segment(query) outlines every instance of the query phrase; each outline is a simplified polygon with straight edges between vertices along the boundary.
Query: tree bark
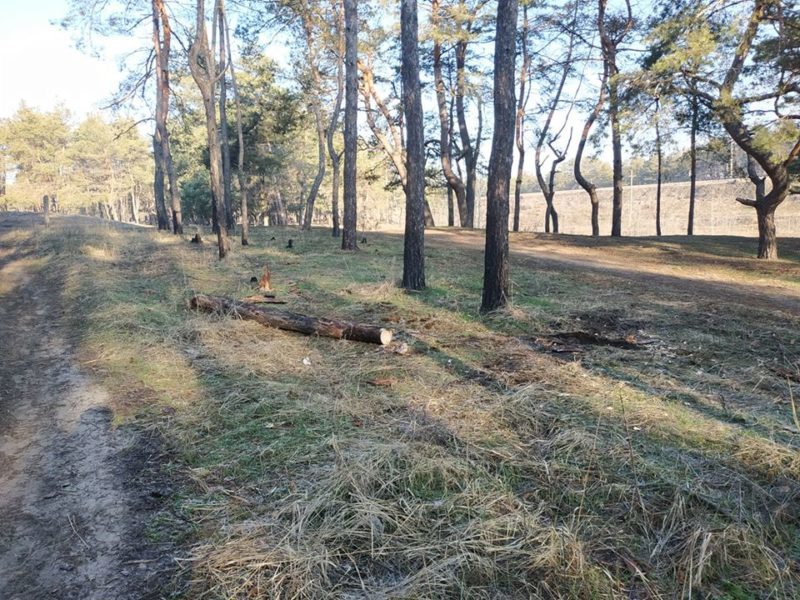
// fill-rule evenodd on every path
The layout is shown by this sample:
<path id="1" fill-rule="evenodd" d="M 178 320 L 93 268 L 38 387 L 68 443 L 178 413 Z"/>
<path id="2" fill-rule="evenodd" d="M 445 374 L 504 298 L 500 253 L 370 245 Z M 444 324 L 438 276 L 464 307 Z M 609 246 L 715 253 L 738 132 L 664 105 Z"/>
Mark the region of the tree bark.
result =
<path id="1" fill-rule="evenodd" d="M 393 335 L 391 330 L 375 326 L 314 317 L 279 309 L 252 304 L 218 296 L 196 295 L 190 301 L 190 306 L 196 310 L 236 316 L 242 319 L 255 321 L 265 326 L 311 335 L 386 345 L 391 342 Z"/>
<path id="2" fill-rule="evenodd" d="M 494 58 L 494 129 L 487 181 L 487 205 L 485 262 L 481 312 L 486 313 L 499 309 L 507 304 L 509 296 L 509 250 L 508 243 L 509 191 L 513 157 L 515 118 L 515 48 L 518 5 L 517 0 L 498 0 Z"/>
<path id="3" fill-rule="evenodd" d="M 774 217 L 776 206 L 772 206 L 768 204 L 756 206 L 758 225 L 759 238 L 758 251 L 758 258 L 770 260 L 778 258 L 778 253 L 775 222 Z"/>
<path id="4" fill-rule="evenodd" d="M 693 235 L 695 209 L 696 191 L 697 169 L 697 157 L 696 140 L 698 125 L 698 118 L 699 104 L 696 96 L 692 96 L 692 106 L 690 140 L 690 187 L 689 208 L 687 228 L 687 235 Z"/>
<path id="5" fill-rule="evenodd" d="M 402 285 L 407 290 L 422 290 L 425 286 L 425 267 L 424 244 L 425 218 L 425 162 L 423 118 L 419 74 L 419 58 L 417 4 L 416 0 L 401 0 L 401 33 L 402 55 L 401 73 L 403 86 L 403 105 L 406 129 L 406 150 L 405 155 L 407 164 L 406 207 L 404 246 L 404 263 Z"/>
<path id="6" fill-rule="evenodd" d="M 448 221 L 448 227 L 454 227 L 455 210 L 454 195 L 453 189 L 447 184 L 447 199 Z"/>
<path id="7" fill-rule="evenodd" d="M 216 78 L 214 56 L 209 46 L 205 19 L 204 0 L 197 0 L 195 38 L 190 46 L 188 61 L 190 70 L 201 94 L 206 118 L 206 129 L 209 154 L 211 188 L 217 219 L 217 237 L 219 258 L 223 259 L 230 251 L 227 228 L 224 219 L 222 168 L 222 159 L 220 147 L 220 134 L 217 126 L 215 100 Z"/>
<path id="8" fill-rule="evenodd" d="M 434 80 L 440 128 L 440 156 L 443 173 L 447 182 L 449 203 L 453 201 L 451 195 L 455 194 L 459 212 L 460 224 L 463 228 L 468 226 L 468 213 L 466 197 L 466 186 L 459 176 L 454 172 L 452 162 L 452 121 L 447 105 L 444 80 L 442 70 L 442 51 L 441 42 L 438 36 L 434 39 L 433 52 L 433 66 Z M 431 19 L 434 27 L 439 27 L 441 18 L 439 0 L 433 0 L 431 4 Z M 448 225 L 452 226 L 454 222 L 454 215 L 450 215 L 452 211 L 448 203 Z"/>
<path id="9" fill-rule="evenodd" d="M 357 0 L 344 0 L 345 30 L 345 104 L 344 127 L 344 176 L 342 250 L 357 250 L 357 206 L 356 183 L 358 87 L 358 70 L 357 61 L 358 19 Z"/>
<path id="10" fill-rule="evenodd" d="M 164 175 L 163 146 L 158 128 L 156 128 L 153 138 L 154 172 L 154 201 L 156 213 L 157 226 L 158 230 L 169 230 L 169 222 L 165 202 L 165 182 Z"/>

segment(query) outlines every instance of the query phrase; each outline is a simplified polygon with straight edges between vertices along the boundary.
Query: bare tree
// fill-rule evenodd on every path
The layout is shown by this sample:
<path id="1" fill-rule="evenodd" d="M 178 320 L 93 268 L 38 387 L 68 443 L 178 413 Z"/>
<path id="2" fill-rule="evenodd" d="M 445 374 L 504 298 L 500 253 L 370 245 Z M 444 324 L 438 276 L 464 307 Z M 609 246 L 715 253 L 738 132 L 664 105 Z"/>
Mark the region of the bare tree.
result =
<path id="1" fill-rule="evenodd" d="M 406 160 L 407 168 L 405 236 L 404 234 L 404 264 L 402 284 L 406 290 L 419 290 L 425 288 L 425 267 L 424 244 L 425 218 L 425 160 L 423 119 L 419 73 L 418 24 L 416 0 L 401 0 L 401 33 L 402 55 L 401 71 L 403 87 L 403 106 L 406 129 Z"/>
<path id="2" fill-rule="evenodd" d="M 494 61 L 494 129 L 487 181 L 487 208 L 485 261 L 481 313 L 491 312 L 506 305 L 509 297 L 509 255 L 508 238 L 509 192 L 513 157 L 515 118 L 515 72 L 516 28 L 518 8 L 518 0 L 498 0 Z"/>

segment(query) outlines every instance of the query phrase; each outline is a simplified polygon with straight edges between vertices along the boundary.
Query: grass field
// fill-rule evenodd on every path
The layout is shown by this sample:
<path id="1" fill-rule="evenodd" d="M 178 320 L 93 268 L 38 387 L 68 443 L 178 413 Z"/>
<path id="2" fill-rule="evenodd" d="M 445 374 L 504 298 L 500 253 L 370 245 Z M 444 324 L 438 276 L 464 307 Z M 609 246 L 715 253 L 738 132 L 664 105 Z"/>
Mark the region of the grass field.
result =
<path id="1" fill-rule="evenodd" d="M 480 232 L 430 232 L 427 291 L 409 295 L 395 287 L 403 266 L 401 236 L 369 233 L 359 253 L 342 253 L 326 231 L 255 229 L 251 245 L 219 263 L 213 245 L 191 246 L 188 239 L 89 219 L 57 218 L 50 229 L 11 233 L 53 277 L 82 367 L 101 380 L 114 398 L 115 420 L 158 432 L 172 459 L 161 466 L 179 485 L 148 530 L 152 540 L 175 539 L 184 549 L 176 595 L 193 598 L 800 598 L 800 433 L 795 404 L 800 403 L 800 240 L 781 240 L 782 260 L 770 264 L 753 260 L 754 241 L 741 238 L 596 239 L 525 234 L 512 237 L 512 307 L 488 318 L 478 316 L 483 259 Z M 267 263 L 278 295 L 298 312 L 380 324 L 395 329 L 397 341 L 387 348 L 280 332 L 233 318 L 192 313 L 186 301 L 195 292 L 243 297 Z"/>

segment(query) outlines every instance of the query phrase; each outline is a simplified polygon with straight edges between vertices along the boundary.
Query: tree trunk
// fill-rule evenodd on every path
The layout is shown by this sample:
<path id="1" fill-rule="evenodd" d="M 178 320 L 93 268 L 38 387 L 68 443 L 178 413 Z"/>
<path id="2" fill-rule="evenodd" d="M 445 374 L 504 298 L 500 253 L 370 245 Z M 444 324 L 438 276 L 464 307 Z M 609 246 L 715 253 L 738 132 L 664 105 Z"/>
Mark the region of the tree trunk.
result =
<path id="1" fill-rule="evenodd" d="M 613 27 L 610 32 L 606 26 L 606 13 L 608 0 L 598 0 L 598 16 L 597 23 L 603 57 L 604 75 L 608 82 L 609 105 L 608 112 L 612 135 L 613 169 L 612 224 L 611 235 L 618 237 L 622 235 L 621 227 L 623 195 L 623 181 L 621 139 L 619 119 L 619 70 L 617 64 L 617 55 L 618 47 L 633 27 L 634 21 L 630 2 L 626 0 L 627 17 L 622 19 L 616 16 L 612 18 Z"/>
<path id="2" fill-rule="evenodd" d="M 374 72 L 370 63 L 366 62 L 361 65 L 362 76 L 361 85 L 365 103 L 365 113 L 369 127 L 395 168 L 405 194 L 408 182 L 407 178 L 406 159 L 401 127 L 395 124 L 395 120 L 388 106 L 377 90 L 374 84 Z M 379 127 L 371 106 L 373 100 L 386 123 L 392 142 Z M 435 226 L 432 212 L 426 200 L 424 208 L 425 212 L 425 226 L 430 227 Z"/>
<path id="3" fill-rule="evenodd" d="M 455 210 L 454 201 L 454 193 L 452 188 L 447 184 L 447 199 L 448 221 L 448 227 L 454 227 Z"/>
<path id="4" fill-rule="evenodd" d="M 662 185 L 662 149 L 659 118 L 660 118 L 659 105 L 659 100 L 656 98 L 656 120 L 655 124 L 656 140 L 657 168 L 656 206 L 656 230 L 657 236 L 662 236 L 661 221 L 661 207 Z"/>
<path id="5" fill-rule="evenodd" d="M 609 87 L 609 117 L 612 133 L 613 171 L 612 221 L 611 236 L 618 237 L 622 235 L 621 225 L 623 198 L 623 171 L 620 126 L 618 116 L 619 104 L 617 74 L 616 66 L 613 62 L 610 69 L 611 75 Z"/>
<path id="6" fill-rule="evenodd" d="M 157 127 L 153 140 L 154 170 L 154 200 L 158 230 L 169 230 L 169 219 L 168 221 L 165 200 L 165 190 L 163 151 L 163 146 L 161 142 L 160 133 Z"/>
<path id="7" fill-rule="evenodd" d="M 226 49 L 226 38 L 224 29 L 225 15 L 224 0 L 217 0 L 218 13 L 219 49 L 219 69 L 218 73 L 220 87 L 219 102 L 220 131 L 221 145 L 223 189 L 224 195 L 223 201 L 226 227 L 229 232 L 235 231 L 235 221 L 233 215 L 232 170 L 227 114 L 227 75 L 228 53 Z"/>
<path id="8" fill-rule="evenodd" d="M 169 62 L 171 47 L 171 30 L 169 18 L 163 0 L 152 0 L 153 43 L 156 73 L 156 108 L 155 113 L 156 129 L 155 138 L 160 147 L 159 153 L 154 153 L 157 171 L 161 171 L 161 182 L 155 185 L 161 189 L 156 194 L 156 209 L 159 220 L 159 229 L 169 229 L 169 219 L 166 207 L 164 177 L 169 187 L 169 194 L 172 213 L 172 229 L 174 234 L 183 234 L 181 205 L 170 145 L 170 136 L 167 124 L 170 88 L 169 77 Z"/>
<path id="9" fill-rule="evenodd" d="M 526 88 L 531 59 L 528 46 L 529 21 L 528 16 L 528 7 L 526 3 L 523 8 L 523 24 L 520 41 L 523 60 L 520 70 L 519 79 L 519 94 L 517 100 L 517 106 L 515 130 L 515 139 L 518 156 L 517 174 L 515 184 L 513 222 L 513 231 L 517 233 L 520 229 L 521 192 L 524 171 L 525 149 L 524 128 L 526 108 L 528 97 L 526 93 Z"/>
<path id="10" fill-rule="evenodd" d="M 481 313 L 491 312 L 506 305 L 509 297 L 509 256 L 508 237 L 509 193 L 514 144 L 515 114 L 515 46 L 518 5 L 517 0 L 498 0 L 494 58 L 494 129 L 487 181 L 487 204 L 485 262 Z"/>
<path id="11" fill-rule="evenodd" d="M 690 189 L 689 208 L 687 230 L 687 235 L 693 235 L 695 209 L 696 191 L 697 169 L 697 161 L 696 138 L 698 126 L 698 110 L 699 112 L 698 100 L 696 96 L 692 96 L 691 132 L 690 133 Z"/>
<path id="12" fill-rule="evenodd" d="M 551 140 L 547 139 L 553 119 L 559 106 L 562 93 L 572 65 L 572 59 L 574 47 L 574 33 L 570 37 L 566 56 L 563 62 L 563 68 L 560 79 L 552 100 L 545 123 L 540 132 L 537 140 L 535 156 L 535 168 L 537 180 L 546 202 L 545 225 L 545 232 L 549 233 L 551 220 L 553 225 L 553 232 L 558 234 L 558 217 L 553 204 L 554 192 L 554 176 L 557 165 L 565 159 L 567 148 L 562 152 L 557 152 L 553 145 L 554 141 L 560 136 L 560 131 Z M 542 148 L 547 141 L 554 156 L 551 166 L 551 173 L 549 179 L 545 180 L 542 171 Z"/>
<path id="13" fill-rule="evenodd" d="M 188 61 L 190 70 L 201 94 L 206 117 L 206 129 L 209 154 L 211 188 L 217 219 L 217 236 L 219 259 L 224 258 L 230 250 L 227 229 L 224 219 L 222 164 L 220 134 L 217 126 L 215 100 L 216 78 L 214 55 L 209 47 L 204 10 L 204 0 L 197 0 L 195 39 L 190 47 Z"/>
<path id="14" fill-rule="evenodd" d="M 235 70 L 232 58 L 232 53 L 227 16 L 223 14 L 223 28 L 228 50 L 228 59 L 231 76 L 231 81 L 235 99 L 236 121 L 238 145 L 238 154 L 237 171 L 241 196 L 240 209 L 242 226 L 241 237 L 241 244 L 245 246 L 249 245 L 249 219 L 248 196 L 247 174 L 245 172 L 245 151 L 239 89 L 237 83 Z"/>
<path id="15" fill-rule="evenodd" d="M 462 226 L 470 228 L 475 227 L 475 190 L 479 152 L 475 145 L 480 143 L 481 130 L 482 126 L 481 119 L 481 108 L 479 104 L 479 129 L 474 146 L 467 127 L 465 100 L 467 91 L 466 74 L 466 55 L 468 44 L 467 37 L 470 31 L 463 32 L 455 47 L 456 69 L 456 112 L 461 143 L 461 151 L 465 161 L 466 177 L 465 201 L 466 207 L 466 221 Z M 467 10 L 464 0 L 461 0 L 460 5 L 463 10 Z"/>
<path id="16" fill-rule="evenodd" d="M 303 13 L 303 25 L 306 41 L 308 67 L 311 74 L 313 89 L 309 90 L 311 98 L 310 108 L 315 120 L 317 139 L 318 164 L 316 175 L 306 199 L 304 217 L 301 228 L 307 231 L 311 230 L 313 218 L 314 204 L 325 175 L 326 161 L 326 138 L 320 98 L 322 91 L 321 77 L 317 63 L 317 54 L 315 46 L 313 26 L 307 11 Z"/>
<path id="17" fill-rule="evenodd" d="M 775 222 L 774 216 L 776 205 L 768 204 L 761 204 L 756 206 L 757 217 L 758 221 L 759 242 L 758 249 L 758 258 L 761 259 L 773 260 L 778 258 L 778 253 Z"/>
<path id="18" fill-rule="evenodd" d="M 138 224 L 138 200 L 136 195 L 134 191 L 128 192 L 128 197 L 129 207 L 131 215 L 132 221 L 134 224 Z"/>
<path id="19" fill-rule="evenodd" d="M 435 88 L 440 128 L 440 157 L 443 171 L 448 187 L 448 201 L 452 204 L 452 194 L 455 194 L 459 210 L 460 224 L 463 228 L 468 225 L 468 214 L 465 184 L 458 175 L 454 172 L 452 162 L 452 121 L 447 105 L 444 80 L 442 70 L 442 54 L 441 41 L 435 36 L 433 48 L 433 68 Z M 439 27 L 441 18 L 439 0 L 433 0 L 431 6 L 431 19 L 435 27 Z M 448 204 L 448 225 L 453 226 L 455 217 L 450 215 L 451 209 Z"/>
<path id="20" fill-rule="evenodd" d="M 423 118 L 419 74 L 418 21 L 416 0 L 401 0 L 401 31 L 402 57 L 401 72 L 403 87 L 403 106 L 406 129 L 406 150 L 405 154 L 407 163 L 406 210 L 404 244 L 404 263 L 402 285 L 407 290 L 420 290 L 425 287 L 424 242 L 425 220 L 425 162 Z"/>
<path id="21" fill-rule="evenodd" d="M 266 307 L 217 296 L 197 295 L 190 300 L 190 305 L 193 309 L 233 316 L 248 320 L 253 320 L 265 326 L 311 335 L 386 345 L 390 343 L 393 336 L 392 331 L 381 327 L 309 316 L 271 307 Z"/>
<path id="22" fill-rule="evenodd" d="M 331 197 L 332 219 L 332 237 L 340 237 L 339 201 L 341 152 L 337 152 L 334 145 L 334 136 L 337 129 L 344 95 L 345 30 L 343 8 L 340 0 L 333 0 L 336 6 L 338 42 L 336 54 L 336 96 L 327 132 L 327 146 L 332 168 L 332 193 Z"/>
<path id="23" fill-rule="evenodd" d="M 605 102 L 605 98 L 607 75 L 607 68 L 604 68 L 604 72 L 600 84 L 600 90 L 598 99 L 592 111 L 585 122 L 578 145 L 573 169 L 575 178 L 578 183 L 589 196 L 591 207 L 591 218 L 592 234 L 595 238 L 600 235 L 599 226 L 599 200 L 596 189 L 596 185 L 586 179 L 581 170 L 581 164 L 584 151 L 592 126 L 598 117 Z"/>
<path id="24" fill-rule="evenodd" d="M 357 46 L 358 34 L 358 17 L 357 0 L 344 0 L 345 28 L 345 104 L 344 127 L 344 177 L 342 250 L 357 250 L 357 199 L 356 188 L 357 134 L 358 86 Z"/>

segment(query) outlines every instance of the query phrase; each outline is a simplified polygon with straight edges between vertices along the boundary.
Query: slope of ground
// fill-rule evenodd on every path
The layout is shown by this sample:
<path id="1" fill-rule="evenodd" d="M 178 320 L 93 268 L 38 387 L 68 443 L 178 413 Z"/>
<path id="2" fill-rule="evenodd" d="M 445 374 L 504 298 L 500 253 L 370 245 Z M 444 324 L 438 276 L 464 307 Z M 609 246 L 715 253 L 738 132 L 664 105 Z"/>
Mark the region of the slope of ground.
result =
<path id="1" fill-rule="evenodd" d="M 97 381 L 113 400 L 114 420 L 157 432 L 171 450 L 181 483 L 166 509 L 150 518 L 147 537 L 154 543 L 170 540 L 189 548 L 181 566 L 191 586 L 185 597 L 228 598 L 796 598 L 800 592 L 800 432 L 792 414 L 800 383 L 800 242 L 782 239 L 783 260 L 768 264 L 751 259 L 753 241 L 736 238 L 604 240 L 524 234 L 512 237 L 512 308 L 487 318 L 477 316 L 483 244 L 479 232 L 429 232 L 428 290 L 408 295 L 394 287 L 402 269 L 402 240 L 398 235 L 369 233 L 358 254 L 342 253 L 326 231 L 256 230 L 252 246 L 219 263 L 212 245 L 194 246 L 184 237 L 72 218 L 58 218 L 40 239 L 59 240 L 64 283 L 58 297 L 70 326 L 82 332 L 72 351 L 76 367 Z M 196 315 L 185 307 L 193 291 L 243 297 L 268 263 L 277 292 L 294 311 L 384 324 L 398 331 L 398 342 L 387 348 L 296 335 L 221 316 Z"/>

